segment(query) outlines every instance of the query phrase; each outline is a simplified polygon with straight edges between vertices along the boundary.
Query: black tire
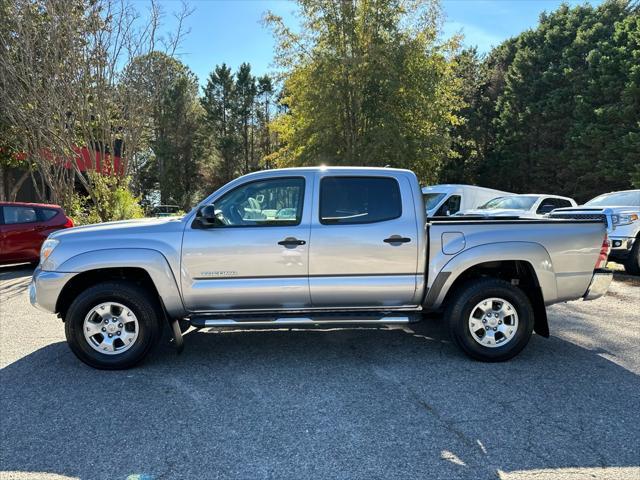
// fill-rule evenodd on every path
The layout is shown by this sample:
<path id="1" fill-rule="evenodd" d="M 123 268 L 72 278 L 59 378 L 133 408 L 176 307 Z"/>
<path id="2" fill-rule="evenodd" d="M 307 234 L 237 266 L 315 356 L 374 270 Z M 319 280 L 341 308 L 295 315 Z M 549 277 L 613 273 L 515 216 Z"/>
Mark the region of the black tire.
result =
<path id="1" fill-rule="evenodd" d="M 626 272 L 631 275 L 640 275 L 640 238 L 636 238 L 633 246 L 629 256 L 623 264 Z"/>
<path id="2" fill-rule="evenodd" d="M 477 360 L 488 362 L 499 362 L 509 360 L 518 354 L 527 344 L 533 332 L 534 320 L 534 312 L 530 301 L 526 294 L 517 287 L 503 280 L 487 278 L 471 280 L 464 284 L 454 292 L 445 313 L 445 317 L 452 340 L 469 356 Z M 512 304 L 518 314 L 518 325 L 515 333 L 508 342 L 501 346 L 489 347 L 482 345 L 474 339 L 469 327 L 469 319 L 475 306 L 484 300 L 492 297 L 501 298 Z"/>
<path id="3" fill-rule="evenodd" d="M 164 324 L 164 317 L 160 309 L 159 303 L 155 297 L 143 288 L 134 283 L 123 281 L 119 282 L 109 281 L 90 287 L 78 295 L 69 307 L 65 319 L 65 333 L 68 344 L 73 353 L 83 362 L 92 367 L 107 370 L 128 369 L 140 362 L 160 340 Z M 85 318 L 92 308 L 103 302 L 110 301 L 124 305 L 134 313 L 138 321 L 139 332 L 134 344 L 127 350 L 119 354 L 109 355 L 101 353 L 93 349 L 84 337 L 83 326 Z"/>

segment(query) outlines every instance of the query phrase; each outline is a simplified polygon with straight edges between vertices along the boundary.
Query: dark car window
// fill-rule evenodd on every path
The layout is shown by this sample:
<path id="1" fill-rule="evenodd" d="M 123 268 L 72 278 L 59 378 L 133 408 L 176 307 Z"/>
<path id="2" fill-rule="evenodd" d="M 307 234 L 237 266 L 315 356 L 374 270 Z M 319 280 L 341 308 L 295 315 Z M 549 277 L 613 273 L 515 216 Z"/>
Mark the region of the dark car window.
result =
<path id="1" fill-rule="evenodd" d="M 13 224 L 30 223 L 37 222 L 38 220 L 36 209 L 32 207 L 20 206 L 5 206 L 3 207 L 4 224 Z"/>
<path id="2" fill-rule="evenodd" d="M 567 200 L 556 198 L 544 198 L 540 205 L 536 211 L 537 214 L 549 213 L 553 210 L 557 208 L 563 208 L 572 206 L 571 202 Z"/>
<path id="3" fill-rule="evenodd" d="M 461 197 L 458 195 L 454 195 L 449 197 L 438 210 L 434 216 L 447 216 L 452 215 L 456 213 L 460 210 L 461 201 Z"/>
<path id="4" fill-rule="evenodd" d="M 47 221 L 53 218 L 59 213 L 57 210 L 50 209 L 46 209 L 42 208 L 44 209 L 38 209 L 38 214 L 39 214 L 42 221 Z"/>
<path id="5" fill-rule="evenodd" d="M 326 177 L 321 180 L 320 195 L 320 223 L 325 224 L 359 224 L 386 221 L 400 217 L 402 213 L 401 199 L 399 185 L 395 179 L 387 177 Z"/>

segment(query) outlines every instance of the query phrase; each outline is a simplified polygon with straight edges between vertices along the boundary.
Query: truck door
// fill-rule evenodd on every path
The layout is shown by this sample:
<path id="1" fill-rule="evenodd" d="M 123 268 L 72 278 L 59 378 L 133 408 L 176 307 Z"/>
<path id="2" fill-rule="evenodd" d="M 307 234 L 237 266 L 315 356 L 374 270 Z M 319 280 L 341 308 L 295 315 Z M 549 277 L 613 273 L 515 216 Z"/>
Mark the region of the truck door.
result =
<path id="1" fill-rule="evenodd" d="M 311 240 L 309 263 L 311 300 L 313 307 L 359 307 L 408 306 L 412 304 L 416 286 L 418 231 L 415 208 L 412 196 L 400 194 L 411 191 L 410 181 L 404 176 L 395 173 L 372 175 L 340 175 L 333 172 L 319 172 L 316 177 L 315 191 L 319 192 L 312 217 Z"/>
<path id="2" fill-rule="evenodd" d="M 214 201 L 216 215 L 220 220 L 219 224 L 205 228 L 195 219 L 185 230 L 182 249 L 181 278 L 184 300 L 188 310 L 196 311 L 247 310 L 301 308 L 310 306 L 308 275 L 309 224 L 313 174 L 308 174 L 309 180 L 304 174 L 288 177 L 274 177 L 246 182 L 228 191 Z"/>

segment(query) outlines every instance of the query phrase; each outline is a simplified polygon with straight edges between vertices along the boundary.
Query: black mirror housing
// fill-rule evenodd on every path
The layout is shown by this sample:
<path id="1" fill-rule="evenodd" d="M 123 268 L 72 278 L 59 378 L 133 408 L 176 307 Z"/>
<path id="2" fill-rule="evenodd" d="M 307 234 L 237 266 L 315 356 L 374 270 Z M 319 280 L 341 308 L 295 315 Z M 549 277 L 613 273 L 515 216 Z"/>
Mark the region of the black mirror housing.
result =
<path id="1" fill-rule="evenodd" d="M 201 224 L 205 227 L 211 227 L 217 225 L 221 223 L 216 214 L 216 210 L 213 204 L 202 206 L 197 214 Z"/>

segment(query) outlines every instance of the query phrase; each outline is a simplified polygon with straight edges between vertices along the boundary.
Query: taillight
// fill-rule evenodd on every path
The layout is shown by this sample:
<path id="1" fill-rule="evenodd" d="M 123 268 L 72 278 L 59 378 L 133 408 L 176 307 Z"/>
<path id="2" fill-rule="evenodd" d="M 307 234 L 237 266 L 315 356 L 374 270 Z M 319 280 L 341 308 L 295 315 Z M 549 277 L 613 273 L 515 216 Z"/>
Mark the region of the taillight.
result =
<path id="1" fill-rule="evenodd" d="M 74 224 L 72 219 L 68 217 L 66 217 L 66 221 L 64 225 L 63 224 L 63 228 L 70 228 L 74 227 Z"/>
<path id="2" fill-rule="evenodd" d="M 606 232 L 604 238 L 601 248 L 597 261 L 594 268 L 597 269 L 605 268 L 607 263 L 608 258 L 611 248 L 609 240 Z"/>

